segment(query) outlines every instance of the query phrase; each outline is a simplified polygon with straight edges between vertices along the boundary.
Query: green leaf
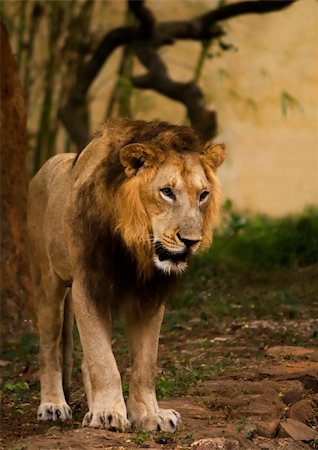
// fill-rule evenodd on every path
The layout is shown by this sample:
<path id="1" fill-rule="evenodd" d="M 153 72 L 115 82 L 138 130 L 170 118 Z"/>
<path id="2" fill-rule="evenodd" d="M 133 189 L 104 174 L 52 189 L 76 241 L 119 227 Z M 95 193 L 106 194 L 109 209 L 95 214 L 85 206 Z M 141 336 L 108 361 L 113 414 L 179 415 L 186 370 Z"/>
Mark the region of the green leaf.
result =
<path id="1" fill-rule="evenodd" d="M 282 113 L 286 118 L 289 109 L 298 108 L 296 109 L 302 110 L 301 104 L 300 104 L 298 100 L 286 91 L 282 91 L 280 97 Z"/>
<path id="2" fill-rule="evenodd" d="M 21 390 L 29 390 L 29 385 L 27 382 L 23 381 L 18 381 L 16 382 L 12 380 L 7 380 L 4 385 L 4 389 L 9 391 L 11 392 L 15 392 Z"/>
<path id="3" fill-rule="evenodd" d="M 233 206 L 233 201 L 229 198 L 227 198 L 224 203 L 224 209 L 228 210 L 232 210 Z"/>

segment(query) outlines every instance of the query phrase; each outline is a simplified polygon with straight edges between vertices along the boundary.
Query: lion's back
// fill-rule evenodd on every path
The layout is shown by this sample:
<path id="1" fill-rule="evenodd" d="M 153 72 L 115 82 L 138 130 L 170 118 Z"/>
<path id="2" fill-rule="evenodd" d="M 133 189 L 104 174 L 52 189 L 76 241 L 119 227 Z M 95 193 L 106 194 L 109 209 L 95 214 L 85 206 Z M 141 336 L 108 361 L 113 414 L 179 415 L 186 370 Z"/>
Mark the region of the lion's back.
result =
<path id="1" fill-rule="evenodd" d="M 45 240 L 58 242 L 61 249 L 65 244 L 64 221 L 71 190 L 71 170 L 75 154 L 58 154 L 47 161 L 37 173 L 30 182 L 29 186 L 27 216 L 27 230 L 29 251 L 31 263 L 38 264 L 42 264 L 47 258 L 47 247 Z"/>
<path id="2" fill-rule="evenodd" d="M 55 203 L 57 208 L 62 201 L 61 194 L 64 190 L 64 201 L 68 191 L 70 180 L 70 172 L 75 155 L 73 154 L 58 154 L 47 161 L 37 173 L 30 182 L 29 186 L 28 203 L 28 217 L 31 220 L 42 217 L 45 214 L 50 203 L 59 197 L 60 202 Z"/>

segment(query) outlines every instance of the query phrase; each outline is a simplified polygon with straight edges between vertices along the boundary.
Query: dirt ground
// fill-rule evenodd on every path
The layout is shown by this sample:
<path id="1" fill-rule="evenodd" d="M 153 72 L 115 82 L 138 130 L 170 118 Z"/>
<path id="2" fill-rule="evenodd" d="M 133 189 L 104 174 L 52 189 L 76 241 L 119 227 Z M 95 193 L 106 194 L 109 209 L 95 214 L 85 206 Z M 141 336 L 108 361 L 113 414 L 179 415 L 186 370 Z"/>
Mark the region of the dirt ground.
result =
<path id="1" fill-rule="evenodd" d="M 149 448 L 206 450 L 215 449 L 318 449 L 318 320 L 306 315 L 290 319 L 255 318 L 250 315 L 239 315 L 235 317 L 208 317 L 198 310 L 192 310 L 186 320 L 183 316 L 168 314 L 160 342 L 159 372 L 157 387 L 161 406 L 177 409 L 181 413 L 183 422 L 179 430 L 174 434 L 157 432 L 148 434 L 134 429 L 129 433 L 117 433 L 101 430 L 81 428 L 81 421 L 86 411 L 85 399 L 79 370 L 80 350 L 76 350 L 73 389 L 70 405 L 73 411 L 73 420 L 67 423 L 37 423 L 36 412 L 39 400 L 39 390 L 36 351 L 36 342 L 28 337 L 20 347 L 20 355 L 6 353 L 6 359 L 1 359 L 3 393 L 0 448 L 20 450 L 25 449 L 126 449 Z M 114 335 L 115 352 L 123 378 L 124 390 L 129 376 L 128 357 L 122 332 L 117 330 Z"/>

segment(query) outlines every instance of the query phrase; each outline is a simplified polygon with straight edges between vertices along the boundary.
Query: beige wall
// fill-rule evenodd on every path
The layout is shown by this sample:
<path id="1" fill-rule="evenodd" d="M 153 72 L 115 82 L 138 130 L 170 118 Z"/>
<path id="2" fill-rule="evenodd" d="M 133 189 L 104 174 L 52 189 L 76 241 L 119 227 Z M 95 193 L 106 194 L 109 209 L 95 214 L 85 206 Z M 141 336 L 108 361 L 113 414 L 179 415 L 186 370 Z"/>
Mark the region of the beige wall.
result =
<path id="1" fill-rule="evenodd" d="M 305 206 L 318 203 L 318 117 L 317 113 L 318 97 L 318 31 L 318 4 L 313 0 L 302 0 L 283 12 L 264 16 L 250 16 L 229 22 L 230 32 L 227 38 L 239 46 L 239 52 L 233 55 L 229 54 L 217 62 L 217 67 L 226 69 L 232 76 L 228 79 L 213 78 L 205 71 L 204 86 L 214 92 L 214 103 L 219 114 L 221 135 L 228 144 L 230 152 L 228 160 L 221 173 L 225 195 L 231 197 L 239 208 L 255 210 L 277 215 L 300 211 Z M 286 118 L 282 113 L 280 99 L 282 91 L 288 92 L 300 103 L 300 108 L 288 109 Z M 227 102 L 229 89 L 234 89 L 238 96 Z"/>
<path id="2" fill-rule="evenodd" d="M 300 211 L 307 205 L 318 204 L 318 31 L 318 4 L 316 0 L 300 0 L 286 10 L 264 15 L 250 15 L 232 19 L 223 24 L 227 34 L 223 40 L 238 47 L 238 52 L 228 52 L 219 57 L 214 57 L 206 62 L 200 83 L 205 93 L 208 104 L 217 110 L 219 122 L 219 138 L 225 141 L 229 149 L 227 161 L 219 171 L 225 197 L 231 198 L 237 208 L 277 215 Z M 139 91 L 133 98 L 135 117 L 145 119 L 160 119 L 183 124 L 185 109 L 179 104 L 150 91 Z M 104 120 L 109 95 L 115 81 L 121 49 L 117 49 L 106 63 L 89 92 L 92 107 L 93 128 Z M 186 81 L 192 79 L 201 44 L 185 41 L 160 49 L 174 79 Z M 146 0 L 159 20 L 174 20 L 191 18 L 217 6 L 218 0 Z M 122 24 L 126 8 L 125 0 L 96 1 L 92 23 L 96 38 L 103 36 L 106 30 Z M 29 131 L 36 133 L 43 89 L 43 73 L 36 73 L 29 114 Z M 298 101 L 300 106 L 287 110 L 287 116 L 282 115 L 281 94 L 286 92 Z M 37 40 L 35 56 L 47 58 L 44 43 L 47 29 L 42 23 L 41 39 Z M 63 152 L 65 137 L 62 126 L 59 131 L 60 148 Z M 16 12 L 20 2 L 6 2 L 7 6 Z M 141 73 L 145 70 L 138 65 L 135 73 Z M 215 53 L 218 49 L 213 47 L 211 51 Z"/>
<path id="3" fill-rule="evenodd" d="M 224 26 L 228 33 L 224 40 L 237 46 L 238 52 L 226 52 L 221 57 L 210 59 L 206 64 L 201 82 L 210 106 L 218 111 L 220 136 L 227 144 L 229 151 L 228 159 L 219 172 L 225 197 L 230 197 L 237 208 L 277 215 L 301 211 L 306 205 L 318 204 L 318 130 L 317 125 L 318 53 L 317 49 L 318 5 L 315 0 L 301 0 L 294 5 L 280 12 L 265 15 L 253 15 L 232 19 Z M 181 124 L 184 117 L 183 106 L 152 93 L 143 92 L 136 102 L 136 115 L 140 118 L 159 118 Z M 200 47 L 197 43 L 181 42 L 174 46 L 163 48 L 160 52 L 168 64 L 172 76 L 179 80 L 187 80 L 191 78 Z M 217 5 L 217 1 L 166 1 L 154 0 L 149 2 L 158 18 L 165 20 L 191 17 Z M 92 89 L 94 117 L 97 125 L 102 119 L 105 99 L 114 78 L 113 68 L 118 59 L 118 51 L 107 64 Z M 288 109 L 287 116 L 282 115 L 281 96 L 284 91 L 297 100 L 300 106 Z M 143 69 L 138 67 L 137 72 L 142 73 Z"/>

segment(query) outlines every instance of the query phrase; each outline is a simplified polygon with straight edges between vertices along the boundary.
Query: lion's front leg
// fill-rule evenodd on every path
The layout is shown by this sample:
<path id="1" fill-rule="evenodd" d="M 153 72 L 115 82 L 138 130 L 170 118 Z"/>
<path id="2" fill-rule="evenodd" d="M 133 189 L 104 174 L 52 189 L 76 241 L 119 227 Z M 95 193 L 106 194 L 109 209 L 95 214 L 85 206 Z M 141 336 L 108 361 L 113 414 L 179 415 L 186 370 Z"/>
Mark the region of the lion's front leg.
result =
<path id="1" fill-rule="evenodd" d="M 89 411 L 85 416 L 82 425 L 97 428 L 104 428 L 116 431 L 125 431 L 131 426 L 127 418 L 127 413 L 122 391 L 121 379 L 111 347 L 111 317 L 110 312 L 101 313 L 96 307 L 94 303 L 85 292 L 85 289 L 80 280 L 75 278 L 73 282 L 72 292 L 74 305 L 74 309 L 84 354 L 85 368 L 85 375 L 84 379 L 86 391 L 89 397 Z"/>
<path id="2" fill-rule="evenodd" d="M 155 385 L 158 346 L 160 330 L 164 312 L 164 306 L 160 306 L 157 311 L 150 316 L 141 312 L 137 313 L 133 306 L 127 305 L 125 313 L 126 319 L 128 340 L 132 366 L 132 370 L 129 391 L 129 398 L 127 403 L 129 420 L 135 426 L 145 431 L 149 431 L 153 430 L 174 432 L 181 421 L 180 414 L 174 410 L 160 409 L 156 398 Z"/>

